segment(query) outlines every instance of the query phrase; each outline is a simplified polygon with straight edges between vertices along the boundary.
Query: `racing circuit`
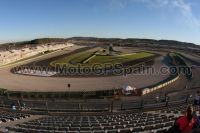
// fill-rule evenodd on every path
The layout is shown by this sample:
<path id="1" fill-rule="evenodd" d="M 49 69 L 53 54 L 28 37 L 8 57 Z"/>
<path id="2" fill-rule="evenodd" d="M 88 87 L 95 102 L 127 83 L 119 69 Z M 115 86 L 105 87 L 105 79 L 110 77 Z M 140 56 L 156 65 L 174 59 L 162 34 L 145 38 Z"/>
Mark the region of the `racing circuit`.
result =
<path id="1" fill-rule="evenodd" d="M 27 109 L 25 112 L 33 112 L 33 114 L 41 114 L 41 117 L 51 118 L 53 115 L 71 115 L 73 118 L 76 111 L 78 115 L 86 115 L 90 116 L 94 114 L 105 116 L 107 113 L 111 116 L 116 116 L 116 114 L 125 115 L 129 114 L 133 111 L 146 112 L 144 111 L 154 112 L 156 115 L 163 112 L 162 110 L 170 111 L 176 108 L 185 108 L 185 104 L 191 103 L 195 95 L 197 89 L 199 89 L 200 83 L 200 71 L 199 64 L 200 62 L 199 57 L 187 53 L 169 54 L 174 56 L 174 59 L 177 56 L 184 60 L 184 62 L 187 66 L 191 66 L 192 74 L 193 72 L 191 79 L 187 79 L 187 75 L 183 73 L 178 74 L 178 79 L 168 85 L 156 90 L 152 93 L 147 94 L 140 96 L 122 96 L 119 100 L 110 98 L 98 99 L 101 97 L 94 97 L 94 99 L 86 98 L 81 96 L 75 100 L 74 97 L 69 97 L 65 100 L 67 96 L 65 94 L 63 99 L 59 99 L 56 95 L 50 98 L 46 95 L 44 95 L 44 100 L 41 96 L 33 97 L 27 97 L 26 93 L 31 93 L 37 95 L 37 92 L 48 92 L 52 91 L 52 93 L 60 91 L 62 93 L 69 91 L 89 91 L 108 90 L 113 88 L 111 87 L 120 87 L 125 84 L 132 85 L 138 88 L 146 87 L 164 80 L 170 77 L 170 73 L 154 75 L 150 74 L 140 75 L 133 73 L 125 75 L 113 76 L 115 75 L 99 76 L 95 77 L 95 76 L 82 77 L 76 76 L 72 77 L 68 76 L 50 75 L 45 75 L 38 73 L 37 74 L 31 73 L 24 74 L 20 73 L 14 73 L 11 71 L 14 67 L 18 66 L 38 64 L 61 56 L 70 54 L 77 50 L 86 47 L 84 46 L 73 45 L 75 46 L 59 50 L 15 63 L 1 67 L 0 72 L 0 77 L 1 87 L 8 89 L 10 94 L 15 91 L 23 92 L 23 102 Z M 170 58 L 168 52 L 161 52 L 149 51 L 152 53 L 156 53 L 160 55 L 154 58 L 152 66 L 157 70 L 161 67 L 170 68 Z M 8 97 L 6 93 L 5 98 L 1 97 L 2 102 L 1 106 L 10 108 L 10 103 L 15 103 L 17 106 L 21 100 L 11 97 L 13 96 Z M 18 131 L 22 128 L 16 128 L 15 123 L 11 122 L 1 123 L 0 131 L 6 128 L 13 131 Z M 30 118 L 23 120 L 22 122 L 36 119 L 38 124 L 38 115 L 31 115 Z M 131 53 L 137 53 L 139 49 L 130 48 L 127 50 Z M 28 125 L 26 130 L 34 131 Z M 172 126 L 175 118 L 169 120 L 172 121 L 170 126 Z M 72 85 L 70 89 L 66 86 L 70 83 Z M 19 119 L 16 124 L 21 123 Z M 122 47 L 121 47 L 118 49 L 127 49 Z M 154 129 L 158 130 L 157 125 Z M 50 115 L 46 115 L 47 111 Z M 163 124 L 167 120 L 163 120 Z M 146 130 L 147 125 L 143 130 Z M 174 112 L 177 116 L 176 110 Z M 147 69 L 143 70 L 147 72 Z M 43 124 L 42 126 L 39 128 L 43 128 Z M 169 127 L 166 123 L 165 125 Z"/>
<path id="2" fill-rule="evenodd" d="M 26 64 L 32 63 L 36 63 L 43 60 L 47 60 L 61 55 L 73 52 L 73 51 L 84 47 L 85 46 L 81 46 L 75 45 L 73 46 L 63 50 L 64 49 L 51 53 L 50 53 L 26 60 L 3 67 L 0 70 L 0 77 L 1 87 L 13 91 L 17 91 L 44 92 L 50 92 L 73 91 L 88 91 L 107 90 L 115 88 L 120 88 L 124 85 L 128 85 L 133 86 L 136 88 L 144 88 L 144 87 L 152 85 L 162 81 L 166 79 L 170 76 L 170 73 L 154 75 L 148 74 L 143 75 L 131 74 L 115 76 L 91 77 L 53 77 L 28 75 L 15 74 L 10 71 L 14 67 Z M 168 67 L 168 59 L 165 53 L 163 56 L 160 56 L 154 59 L 155 60 L 153 66 L 156 70 L 159 70 L 159 68 L 164 67 Z M 134 48 L 127 50 L 130 52 L 135 52 Z M 68 90 L 67 85 L 67 84 L 71 84 L 71 86 L 70 90 Z M 122 49 L 124 48 L 120 48 L 118 49 Z M 146 71 L 148 70 L 143 70 Z"/>

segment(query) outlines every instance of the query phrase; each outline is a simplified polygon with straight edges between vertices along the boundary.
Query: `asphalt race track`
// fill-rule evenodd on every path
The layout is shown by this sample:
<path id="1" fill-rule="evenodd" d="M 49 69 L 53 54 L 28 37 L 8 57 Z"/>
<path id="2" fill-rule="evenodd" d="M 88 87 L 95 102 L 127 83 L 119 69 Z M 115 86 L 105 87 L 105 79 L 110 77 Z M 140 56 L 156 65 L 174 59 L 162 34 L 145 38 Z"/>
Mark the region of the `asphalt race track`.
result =
<path id="1" fill-rule="evenodd" d="M 47 59 L 50 57 L 58 56 L 59 55 L 68 52 L 70 52 L 83 46 L 75 46 L 70 48 L 66 51 L 59 51 L 49 54 L 48 54 L 21 62 L 17 64 L 10 65 L 6 67 L 2 67 L 0 70 L 0 87 L 3 88 L 14 91 L 24 91 L 41 92 L 45 92 L 72 91 L 90 91 L 103 90 L 107 90 L 115 88 L 120 88 L 124 85 L 129 85 L 138 88 L 142 88 L 157 83 L 166 79 L 169 77 L 169 73 L 167 74 L 152 75 L 152 74 L 139 75 L 131 74 L 124 76 L 101 77 L 92 77 L 80 78 L 72 77 L 74 78 L 58 77 L 43 77 L 31 76 L 14 74 L 10 72 L 10 69 L 16 66 L 17 66 L 33 62 L 40 60 Z M 167 67 L 166 63 L 165 65 L 166 60 L 166 56 L 157 58 L 153 66 L 157 71 L 161 67 Z M 70 82 L 71 86 L 70 90 L 68 90 L 67 86 Z"/>

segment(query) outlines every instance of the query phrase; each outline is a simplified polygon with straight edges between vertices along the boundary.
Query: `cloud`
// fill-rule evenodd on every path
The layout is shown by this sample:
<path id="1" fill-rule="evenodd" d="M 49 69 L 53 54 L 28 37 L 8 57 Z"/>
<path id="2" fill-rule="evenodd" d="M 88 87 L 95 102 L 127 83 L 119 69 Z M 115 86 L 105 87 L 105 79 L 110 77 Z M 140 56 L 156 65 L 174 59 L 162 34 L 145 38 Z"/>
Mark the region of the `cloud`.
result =
<path id="1" fill-rule="evenodd" d="M 190 4 L 185 2 L 185 0 L 174 0 L 172 3 L 172 5 L 180 10 L 182 14 L 191 25 L 192 23 L 192 25 L 200 27 L 200 20 L 197 18 L 195 16 L 192 11 L 192 8 Z"/>
<path id="2" fill-rule="evenodd" d="M 190 5 L 189 1 L 183 0 L 109 0 L 111 4 L 112 7 L 123 8 L 124 8 L 130 4 L 139 3 L 145 4 L 145 5 L 150 7 L 153 8 L 164 8 L 175 9 L 181 13 L 184 18 L 185 22 L 189 24 L 190 26 L 194 26 L 200 28 L 200 21 L 193 13 L 191 3 Z"/>

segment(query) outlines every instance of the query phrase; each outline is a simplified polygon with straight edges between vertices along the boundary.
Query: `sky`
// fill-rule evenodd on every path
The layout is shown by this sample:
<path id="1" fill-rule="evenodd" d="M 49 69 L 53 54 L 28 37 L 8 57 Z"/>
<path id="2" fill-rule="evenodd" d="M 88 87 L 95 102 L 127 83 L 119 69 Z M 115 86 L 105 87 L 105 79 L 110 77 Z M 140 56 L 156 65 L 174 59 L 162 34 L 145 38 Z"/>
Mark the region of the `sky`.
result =
<path id="1" fill-rule="evenodd" d="M 195 43 L 200 45 L 200 0 L 0 0 L 0 43 L 29 40 L 37 38 L 50 37 L 57 37 L 64 38 L 78 36 L 102 37 L 111 38 L 138 38 L 161 39 L 175 40 Z"/>

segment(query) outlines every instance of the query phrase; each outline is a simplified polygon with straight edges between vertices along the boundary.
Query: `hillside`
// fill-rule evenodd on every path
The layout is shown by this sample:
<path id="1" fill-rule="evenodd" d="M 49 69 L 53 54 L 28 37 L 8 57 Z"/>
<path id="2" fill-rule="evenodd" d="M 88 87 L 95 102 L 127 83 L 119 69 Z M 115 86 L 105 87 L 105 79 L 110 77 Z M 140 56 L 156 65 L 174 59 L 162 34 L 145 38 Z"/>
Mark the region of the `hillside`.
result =
<path id="1" fill-rule="evenodd" d="M 61 43 L 70 41 L 79 44 L 85 44 L 89 43 L 98 44 L 108 44 L 112 43 L 114 45 L 134 46 L 138 47 L 142 47 L 163 48 L 167 47 L 168 48 L 173 48 L 186 49 L 200 50 L 200 46 L 192 43 L 182 42 L 171 40 L 162 40 L 146 39 L 128 38 L 127 39 L 113 38 L 104 38 L 86 37 L 73 37 L 71 38 L 46 38 L 36 39 L 29 41 L 20 42 L 12 43 L 1 44 L 0 47 L 0 49 L 8 49 L 14 47 L 22 47 L 28 44 L 29 45 L 37 45 L 51 43 L 58 42 L 56 43 Z"/>
<path id="2" fill-rule="evenodd" d="M 146 39 L 129 38 L 125 39 L 115 38 L 102 38 L 86 37 L 73 37 L 68 39 L 71 39 L 69 40 L 78 41 L 88 41 L 99 42 L 110 43 L 119 44 L 121 43 L 133 45 L 142 45 L 157 46 L 159 45 L 164 46 L 181 47 L 185 48 L 189 47 L 194 48 L 199 48 L 200 50 L 200 46 L 192 43 L 185 42 L 181 42 L 173 40 L 162 40 Z"/>

